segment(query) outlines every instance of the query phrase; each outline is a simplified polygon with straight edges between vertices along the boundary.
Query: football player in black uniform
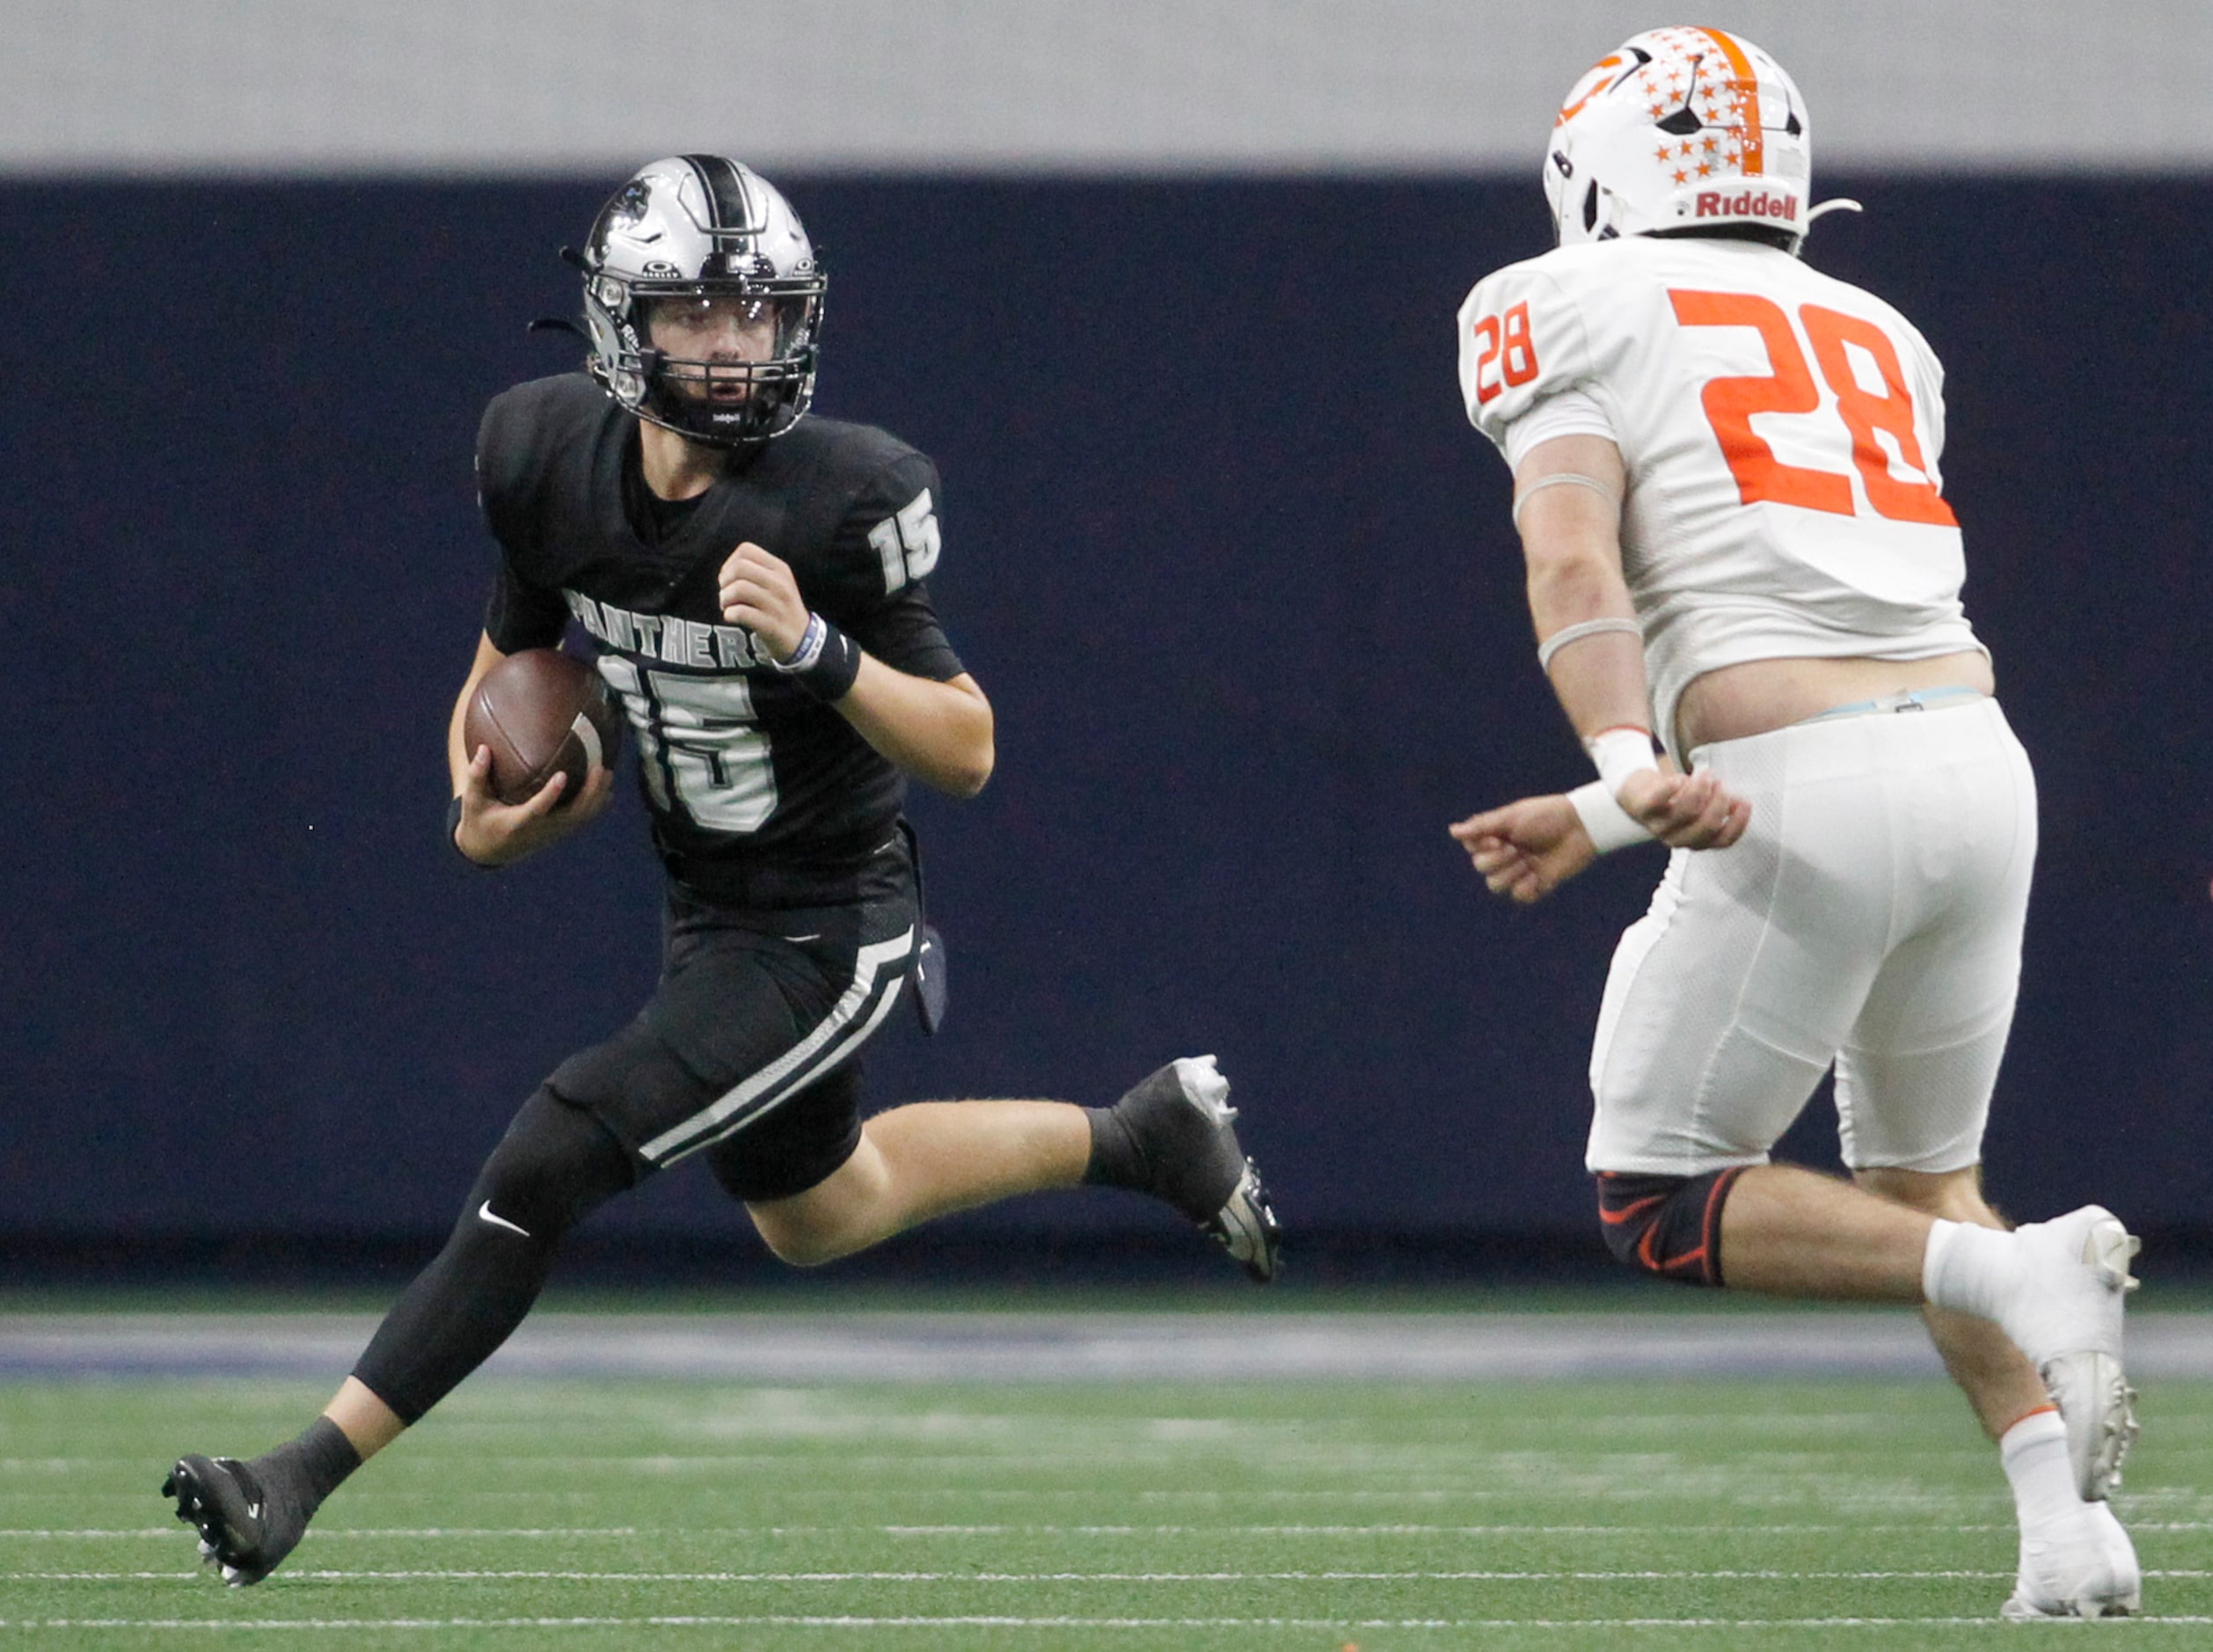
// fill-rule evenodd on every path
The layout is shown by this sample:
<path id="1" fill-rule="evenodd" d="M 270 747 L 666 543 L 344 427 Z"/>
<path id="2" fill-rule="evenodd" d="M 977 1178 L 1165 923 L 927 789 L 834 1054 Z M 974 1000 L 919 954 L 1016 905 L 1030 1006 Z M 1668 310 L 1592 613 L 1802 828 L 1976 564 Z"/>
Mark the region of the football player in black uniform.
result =
<path id="1" fill-rule="evenodd" d="M 917 1103 L 860 1119 L 858 1050 L 925 965 L 914 848 L 900 815 L 906 774 L 960 796 L 978 792 L 993 770 L 993 711 L 940 629 L 925 582 L 939 555 L 936 473 L 927 458 L 882 431 L 808 416 L 826 281 L 799 220 L 781 194 L 746 167 L 719 157 L 686 155 L 645 166 L 604 207 L 581 255 L 590 370 L 522 384 L 493 400 L 477 455 L 483 509 L 504 556 L 477 654 L 449 728 L 455 847 L 484 866 L 513 861 L 575 831 L 606 804 L 612 776 L 597 768 L 565 808 L 559 776 L 524 803 L 502 806 L 489 792 L 489 751 L 464 748 L 462 711 L 486 672 L 515 650 L 556 645 L 573 618 L 595 640 L 599 671 L 628 713 L 668 886 L 663 976 L 641 1014 L 611 1038 L 563 1062 L 522 1107 L 471 1188 L 447 1246 L 401 1297 L 325 1413 L 300 1436 L 249 1461 L 186 1455 L 164 1486 L 227 1582 L 258 1583 L 293 1549 L 318 1504 L 350 1471 L 415 1422 L 501 1344 L 536 1300 L 563 1235 L 591 1209 L 676 1160 L 697 1152 L 781 1259 L 812 1265 L 851 1254 L 926 1218 L 1020 1193 L 1093 1181 L 1156 1195 L 1215 1234 L 1256 1280 L 1275 1271 L 1277 1228 L 1210 1056 L 1173 1061 L 1104 1109 L 1040 1100 Z"/>

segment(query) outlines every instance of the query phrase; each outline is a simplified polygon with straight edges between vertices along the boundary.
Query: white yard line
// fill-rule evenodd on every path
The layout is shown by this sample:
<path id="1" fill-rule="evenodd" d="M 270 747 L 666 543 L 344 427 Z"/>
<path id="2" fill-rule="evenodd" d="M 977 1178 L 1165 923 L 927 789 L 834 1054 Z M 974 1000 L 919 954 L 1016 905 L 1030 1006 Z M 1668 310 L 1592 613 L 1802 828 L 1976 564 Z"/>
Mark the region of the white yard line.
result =
<path id="1" fill-rule="evenodd" d="M 1359 1524 L 1268 1524 L 1074 1525 L 1025 1523 L 975 1524 L 850 1526 L 493 1528 L 316 1526 L 310 1534 L 317 1542 L 494 1539 L 534 1541 L 668 1536 L 747 1539 L 865 1535 L 914 1539 L 1015 1536 L 1155 1537 L 1200 1536 L 1321 1537 L 1431 1536 L 1455 1538 L 1517 1536 L 1649 1537 L 1719 1534 L 1744 1539 L 1892 1532 L 1928 1534 L 1930 1523 L 1687 1523 L 1671 1517 L 1651 1525 L 1380 1523 Z M 180 1534 L 176 1524 L 117 1529 L 0 1528 L 0 1540 L 173 1540 Z M 2130 1531 L 2202 1532 L 2213 1530 L 2213 1521 L 2164 1522 L 2130 1519 Z M 1946 1523 L 1943 1531 L 1965 1533 L 2012 1532 L 2013 1523 Z"/>
<path id="2" fill-rule="evenodd" d="M 1771 1582 L 1842 1581 L 1874 1582 L 2012 1578 L 2013 1568 L 1824 1570 L 1776 1568 L 1456 1569 L 1359 1569 L 1162 1572 L 689 1571 L 645 1571 L 513 1568 L 321 1568 L 287 1567 L 287 1578 L 332 1582 L 553 1582 L 601 1583 L 689 1583 L 782 1585 L 873 1583 L 1032 1585 L 1042 1583 L 1158 1584 L 1344 1582 L 1516 1583 L 1586 1583 L 1724 1580 Z M 87 1570 L 0 1572 L 0 1578 L 26 1581 L 83 1583 L 164 1582 L 201 1588 L 197 1574 L 171 1570 Z M 2147 1580 L 2202 1580 L 2209 1575 L 2202 1569 L 2144 1571 Z"/>
<path id="3" fill-rule="evenodd" d="M 1353 1619 L 1349 1618 L 1014 1616 L 978 1614 L 897 1616 L 751 1614 L 560 1617 L 381 1618 L 232 1619 L 97 1618 L 0 1619 L 0 1630 L 207 1630 L 231 1635 L 253 1631 L 441 1631 L 462 1629 L 557 1630 L 565 1628 L 807 1627 L 846 1629 L 963 1627 L 1035 1629 L 1228 1629 L 1316 1631 L 1382 1630 L 1459 1632 L 1556 1629 L 1573 1633 L 1628 1628 L 1787 1630 L 1985 1626 L 1998 1621 L 1994 1614 L 1972 1617 L 1827 1617 L 1745 1619 L 1639 1617 L 1565 1619 Z M 2148 1625 L 2213 1626 L 2213 1616 L 2158 1616 L 2135 1620 Z"/>

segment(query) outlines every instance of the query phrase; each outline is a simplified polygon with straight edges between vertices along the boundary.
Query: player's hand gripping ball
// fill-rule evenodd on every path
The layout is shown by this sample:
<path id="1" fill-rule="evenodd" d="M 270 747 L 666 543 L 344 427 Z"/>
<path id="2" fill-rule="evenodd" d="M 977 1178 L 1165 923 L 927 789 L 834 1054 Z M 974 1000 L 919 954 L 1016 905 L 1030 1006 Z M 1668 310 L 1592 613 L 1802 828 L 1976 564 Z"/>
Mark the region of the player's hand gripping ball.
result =
<path id="1" fill-rule="evenodd" d="M 555 807 L 566 808 L 579 795 L 594 768 L 611 766 L 620 750 L 621 719 L 596 671 L 558 648 L 523 649 L 504 659 L 481 679 L 464 713 L 464 738 L 467 753 L 485 745 L 491 752 L 490 789 L 500 802 L 514 806 L 530 799 L 559 771 L 569 776 Z"/>

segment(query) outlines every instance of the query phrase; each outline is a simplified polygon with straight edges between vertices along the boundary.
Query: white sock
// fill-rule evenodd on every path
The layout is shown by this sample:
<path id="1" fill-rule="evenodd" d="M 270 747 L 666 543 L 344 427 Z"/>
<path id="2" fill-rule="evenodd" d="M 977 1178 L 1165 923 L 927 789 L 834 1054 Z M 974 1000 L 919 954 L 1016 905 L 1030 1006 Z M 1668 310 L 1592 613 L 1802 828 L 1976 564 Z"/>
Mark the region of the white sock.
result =
<path id="1" fill-rule="evenodd" d="M 2020 1272 L 2019 1253 L 2012 1234 L 2005 1231 L 1940 1219 L 1933 1222 L 1923 1262 L 1923 1293 L 1929 1303 L 1994 1321 L 2000 1320 L 2002 1307 L 2015 1292 Z"/>
<path id="2" fill-rule="evenodd" d="M 2046 1406 L 2018 1420 L 1999 1440 L 2002 1464 L 2012 1487 L 2019 1522 L 2024 1529 L 2070 1516 L 2081 1506 L 2068 1451 L 2065 1424 L 2056 1408 Z"/>

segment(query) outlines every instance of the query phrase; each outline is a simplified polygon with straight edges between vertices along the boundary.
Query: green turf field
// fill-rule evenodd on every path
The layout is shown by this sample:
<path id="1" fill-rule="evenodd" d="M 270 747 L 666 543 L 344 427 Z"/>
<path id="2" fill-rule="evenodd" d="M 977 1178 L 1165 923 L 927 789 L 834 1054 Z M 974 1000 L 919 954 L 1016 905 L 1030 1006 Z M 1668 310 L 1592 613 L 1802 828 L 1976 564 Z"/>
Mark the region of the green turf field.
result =
<path id="1" fill-rule="evenodd" d="M 195 1567 L 193 1539 L 155 1493 L 167 1459 L 181 1449 L 249 1452 L 300 1425 L 323 1385 L 142 1381 L 0 1384 L 0 1640 L 30 1648 L 113 1646 L 875 1648 L 1339 1648 L 1742 1647 L 1943 1648 L 2085 1634 L 2150 1648 L 2213 1645 L 2213 1384 L 2163 1384 L 2144 1401 L 2145 1432 L 2122 1503 L 2147 1570 L 2145 1619 L 2097 1626 L 2006 1626 L 1994 1619 L 2014 1564 L 2011 1509 L 1993 1455 L 1939 1382 L 1117 1385 L 834 1385 L 797 1390 L 661 1381 L 475 1384 L 339 1495 L 287 1568 L 259 1589 L 227 1590 Z"/>

